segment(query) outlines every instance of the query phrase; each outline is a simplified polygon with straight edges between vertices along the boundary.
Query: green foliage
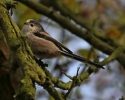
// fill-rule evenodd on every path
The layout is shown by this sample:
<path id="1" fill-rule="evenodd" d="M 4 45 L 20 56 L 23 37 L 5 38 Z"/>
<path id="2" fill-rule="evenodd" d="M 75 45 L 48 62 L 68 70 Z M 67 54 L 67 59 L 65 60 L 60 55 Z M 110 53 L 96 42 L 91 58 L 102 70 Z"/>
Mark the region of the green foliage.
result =
<path id="1" fill-rule="evenodd" d="M 79 48 L 78 53 L 84 57 L 85 58 L 94 59 L 94 55 L 93 54 L 90 50 L 84 49 L 80 49 Z M 89 57 L 89 55 L 90 55 L 90 56 Z"/>
<path id="2" fill-rule="evenodd" d="M 75 13 L 78 13 L 82 11 L 82 5 L 81 5 L 77 2 L 75 1 L 77 0 L 64 0 L 64 4 L 71 10 Z"/>
<path id="3" fill-rule="evenodd" d="M 21 3 L 18 4 L 18 9 L 15 9 L 14 11 L 16 16 L 18 20 L 18 26 L 21 27 L 27 19 L 31 19 L 40 20 L 41 15 L 38 14 L 34 11 L 28 7 Z"/>

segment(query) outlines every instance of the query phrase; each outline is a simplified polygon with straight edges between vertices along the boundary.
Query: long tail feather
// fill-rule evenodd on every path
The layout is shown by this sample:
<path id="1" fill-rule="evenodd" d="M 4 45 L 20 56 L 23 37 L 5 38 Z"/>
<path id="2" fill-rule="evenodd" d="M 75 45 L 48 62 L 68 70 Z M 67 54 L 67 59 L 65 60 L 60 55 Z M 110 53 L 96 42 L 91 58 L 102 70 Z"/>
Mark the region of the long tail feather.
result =
<path id="1" fill-rule="evenodd" d="M 72 58 L 81 62 L 88 63 L 86 64 L 94 65 L 96 67 L 104 69 L 104 67 L 100 65 L 97 63 L 96 63 L 84 58 L 74 54 L 70 54 L 66 52 L 62 51 L 59 51 L 61 54 L 70 58 Z"/>

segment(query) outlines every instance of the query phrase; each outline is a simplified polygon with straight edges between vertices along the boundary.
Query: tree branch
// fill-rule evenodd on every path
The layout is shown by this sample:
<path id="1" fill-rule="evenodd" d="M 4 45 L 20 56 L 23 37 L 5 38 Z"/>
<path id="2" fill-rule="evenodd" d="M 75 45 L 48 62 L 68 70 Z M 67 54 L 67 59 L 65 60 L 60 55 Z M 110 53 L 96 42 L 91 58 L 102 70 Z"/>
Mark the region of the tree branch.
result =
<path id="1" fill-rule="evenodd" d="M 48 70 L 47 71 L 45 67 L 44 70 L 46 74 L 51 80 L 54 85 L 55 86 L 62 89 L 66 90 L 70 89 L 71 85 L 72 85 L 72 81 L 70 81 L 66 83 L 63 82 L 57 78 L 52 77 L 49 71 Z M 98 70 L 97 68 L 91 66 L 91 67 L 88 68 L 88 70 L 80 74 L 77 78 L 77 84 L 74 85 L 77 86 L 78 86 L 86 79 L 91 75 L 91 73 Z M 104 65 L 108 62 L 110 62 L 117 58 L 121 52 L 123 52 L 125 49 L 125 47 L 123 46 L 121 46 L 115 50 L 110 56 L 101 62 L 99 63 L 102 65 Z"/>
<path id="2" fill-rule="evenodd" d="M 0 27 L 1 29 L 4 33 L 6 37 L 6 39 L 8 43 L 12 56 L 11 54 L 12 59 L 11 63 L 13 62 L 17 62 L 20 67 L 21 67 L 23 74 L 22 80 L 21 80 L 19 88 L 18 93 L 16 93 L 16 96 L 20 99 L 22 99 L 23 96 L 23 100 L 27 100 L 27 98 L 34 99 L 36 91 L 35 93 L 34 82 L 35 82 L 43 84 L 45 81 L 46 76 L 43 70 L 41 69 L 40 68 L 33 59 L 33 55 L 24 37 L 17 26 L 13 21 L 11 18 L 7 9 L 8 8 L 6 4 L 8 3 L 4 0 L 1 0 L 0 3 Z M 24 96 L 25 94 L 25 98 Z"/>
<path id="3" fill-rule="evenodd" d="M 70 9 L 65 6 L 61 0 L 53 0 L 56 2 L 54 2 L 50 0 L 51 3 L 49 4 L 53 4 L 53 6 L 61 12 L 64 16 L 68 16 L 69 17 L 73 20 L 78 24 L 85 28 L 85 29 L 89 31 L 93 31 L 93 35 L 95 35 L 95 36 L 103 41 L 108 43 L 108 44 L 113 46 L 114 47 L 119 47 L 120 44 L 119 44 L 117 40 L 111 38 L 106 36 L 100 32 L 98 28 L 93 27 L 92 23 L 91 23 L 86 19 L 85 19 L 81 16 L 76 14 L 70 10 Z"/>

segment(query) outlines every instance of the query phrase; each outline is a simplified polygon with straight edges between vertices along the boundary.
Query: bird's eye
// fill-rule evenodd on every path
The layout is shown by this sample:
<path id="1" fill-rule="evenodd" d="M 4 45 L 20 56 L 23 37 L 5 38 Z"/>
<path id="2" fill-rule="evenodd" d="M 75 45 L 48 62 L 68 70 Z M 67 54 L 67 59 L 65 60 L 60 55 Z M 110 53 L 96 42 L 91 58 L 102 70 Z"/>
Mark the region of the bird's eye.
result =
<path id="1" fill-rule="evenodd" d="M 29 25 L 32 27 L 35 25 L 31 24 Z"/>

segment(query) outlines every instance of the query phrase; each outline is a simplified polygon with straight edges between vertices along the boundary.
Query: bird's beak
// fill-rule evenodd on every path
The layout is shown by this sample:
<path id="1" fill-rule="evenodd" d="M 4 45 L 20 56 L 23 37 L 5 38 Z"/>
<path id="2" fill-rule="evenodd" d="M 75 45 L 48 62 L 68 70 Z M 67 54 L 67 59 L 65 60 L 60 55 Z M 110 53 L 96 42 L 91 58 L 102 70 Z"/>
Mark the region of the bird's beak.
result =
<path id="1" fill-rule="evenodd" d="M 26 25 L 29 23 L 25 22 L 23 23 Z"/>

